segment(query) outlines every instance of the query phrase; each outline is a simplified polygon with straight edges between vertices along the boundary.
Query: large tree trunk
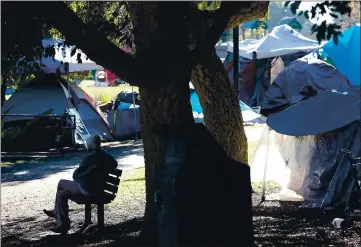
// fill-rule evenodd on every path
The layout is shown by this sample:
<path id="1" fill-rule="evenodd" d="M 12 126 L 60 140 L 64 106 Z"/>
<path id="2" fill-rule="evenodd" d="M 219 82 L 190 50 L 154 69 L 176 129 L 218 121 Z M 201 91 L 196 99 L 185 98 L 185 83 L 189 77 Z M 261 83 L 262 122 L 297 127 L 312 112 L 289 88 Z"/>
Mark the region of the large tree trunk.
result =
<path id="1" fill-rule="evenodd" d="M 128 7 L 131 17 L 133 25 L 134 42 L 136 47 L 136 57 L 146 62 L 159 65 L 158 72 L 159 78 L 165 82 L 161 85 L 168 85 L 161 88 L 154 87 L 150 81 L 148 87 L 140 87 L 140 110 L 141 130 L 144 147 L 146 190 L 146 206 L 144 218 L 145 224 L 142 234 L 146 242 L 147 246 L 156 244 L 157 238 L 157 216 L 154 198 L 154 189 L 155 171 L 163 162 L 163 152 L 161 143 L 153 129 L 156 125 L 171 124 L 189 124 L 194 123 L 190 103 L 190 99 L 189 82 L 191 70 L 187 56 L 188 50 L 188 38 L 182 25 L 183 18 L 178 16 L 181 12 L 176 12 L 177 8 L 184 8 L 188 3 L 180 2 L 176 4 L 171 4 L 164 2 L 129 2 Z M 169 59 L 169 52 L 178 59 Z"/>
<path id="2" fill-rule="evenodd" d="M 208 61 L 197 65 L 192 71 L 191 80 L 197 93 L 204 112 L 204 121 L 207 128 L 228 155 L 230 158 L 248 165 L 248 150 L 247 139 L 244 130 L 242 116 L 236 92 L 234 87 L 225 71 L 221 61 L 214 50 L 210 56 L 206 59 L 202 59 Z"/>
<path id="3" fill-rule="evenodd" d="M 194 122 L 194 120 L 191 112 L 188 82 L 186 81 L 176 87 L 174 86 L 170 86 L 161 90 L 153 90 L 140 88 L 141 103 L 140 107 L 141 127 L 142 137 L 144 146 L 145 168 L 146 190 L 145 226 L 143 232 L 147 245 L 156 243 L 157 232 L 156 215 L 156 209 L 154 199 L 154 181 L 155 171 L 163 162 L 163 154 L 160 140 L 158 138 L 153 129 L 157 124 L 189 124 Z"/>

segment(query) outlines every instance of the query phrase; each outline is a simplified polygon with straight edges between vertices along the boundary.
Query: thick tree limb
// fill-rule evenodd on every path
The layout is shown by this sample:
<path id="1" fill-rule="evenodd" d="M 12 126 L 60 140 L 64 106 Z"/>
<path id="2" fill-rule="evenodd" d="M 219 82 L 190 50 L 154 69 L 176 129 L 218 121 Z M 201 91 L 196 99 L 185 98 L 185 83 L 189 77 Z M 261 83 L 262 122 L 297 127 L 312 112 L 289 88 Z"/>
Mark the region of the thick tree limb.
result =
<path id="1" fill-rule="evenodd" d="M 214 47 L 222 33 L 227 29 L 241 24 L 241 23 L 254 17 L 258 18 L 263 16 L 267 13 L 268 9 L 268 2 L 223 2 L 219 10 L 208 14 L 203 16 L 206 18 L 210 18 L 214 20 L 213 25 L 208 29 L 203 37 L 199 37 L 196 39 L 197 45 L 195 49 L 191 51 L 191 55 L 193 59 L 195 65 L 200 59 L 205 58 L 207 54 L 209 54 Z"/>
<path id="2" fill-rule="evenodd" d="M 92 25 L 84 23 L 73 11 L 62 2 L 30 2 L 29 7 L 38 13 L 39 18 L 40 18 L 56 27 L 66 36 L 67 40 L 75 44 L 91 58 L 92 60 L 116 74 L 120 78 L 135 86 L 143 86 L 151 81 L 152 73 L 144 66 L 140 65 L 138 61 L 131 56 L 127 54 L 114 44 L 107 39 L 104 34 L 96 30 Z M 100 52 L 98 47 L 103 47 Z M 143 70 L 143 72 L 138 72 Z"/>
<path id="3" fill-rule="evenodd" d="M 228 24 L 226 28 L 227 29 L 234 28 L 232 27 L 238 26 L 243 23 L 254 19 L 258 19 L 263 17 L 267 14 L 268 10 L 269 2 L 267 1 L 254 1 L 253 3 L 252 1 L 248 8 L 237 8 L 235 12 L 230 19 Z"/>

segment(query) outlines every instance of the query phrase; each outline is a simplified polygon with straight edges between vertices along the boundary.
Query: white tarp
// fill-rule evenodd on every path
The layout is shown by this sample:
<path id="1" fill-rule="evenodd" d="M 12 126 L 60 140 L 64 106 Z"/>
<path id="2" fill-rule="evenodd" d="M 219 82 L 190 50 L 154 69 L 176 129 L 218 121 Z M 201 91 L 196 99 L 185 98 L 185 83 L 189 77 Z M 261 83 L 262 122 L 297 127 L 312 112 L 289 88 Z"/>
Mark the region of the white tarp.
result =
<path id="1" fill-rule="evenodd" d="M 256 52 L 257 56 L 257 59 L 269 58 L 274 57 L 297 53 L 300 52 L 305 52 L 315 50 L 321 46 L 317 41 L 309 39 L 303 36 L 298 32 L 294 30 L 288 25 L 281 25 L 275 27 L 268 35 L 261 39 L 257 40 L 253 39 L 249 39 L 240 41 L 239 48 L 239 56 L 249 59 L 253 59 L 253 52 Z M 227 51 L 233 53 L 233 43 L 229 42 L 228 45 Z"/>
<path id="2" fill-rule="evenodd" d="M 42 44 L 44 48 L 49 47 L 54 45 L 55 53 L 54 57 L 48 57 L 44 55 L 41 59 L 34 62 L 39 64 L 41 69 L 44 73 L 59 73 L 63 74 L 66 73 L 65 68 L 65 63 L 69 63 L 69 72 L 76 72 L 92 70 L 99 70 L 104 68 L 100 66 L 94 62 L 86 58 L 88 57 L 77 48 L 73 56 L 71 56 L 72 51 L 75 46 L 64 46 L 63 42 L 65 42 L 61 40 L 47 39 L 42 40 Z M 79 63 L 77 59 L 79 53 L 82 63 Z M 19 68 L 19 72 L 21 72 L 21 68 Z"/>

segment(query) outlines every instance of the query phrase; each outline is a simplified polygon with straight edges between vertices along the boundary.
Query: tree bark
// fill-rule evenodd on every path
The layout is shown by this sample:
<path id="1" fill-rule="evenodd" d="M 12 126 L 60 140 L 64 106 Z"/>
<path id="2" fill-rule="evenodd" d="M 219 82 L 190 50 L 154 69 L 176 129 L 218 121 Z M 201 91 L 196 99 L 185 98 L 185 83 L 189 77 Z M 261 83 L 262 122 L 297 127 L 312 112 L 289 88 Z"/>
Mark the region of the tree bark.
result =
<path id="1" fill-rule="evenodd" d="M 143 237 L 147 245 L 154 245 L 157 241 L 158 232 L 156 206 L 154 200 L 155 184 L 155 170 L 160 167 L 163 162 L 163 152 L 160 140 L 154 131 L 154 126 L 166 124 L 189 124 L 194 122 L 190 104 L 190 93 L 188 85 L 191 71 L 187 57 L 188 47 L 187 36 L 184 32 L 182 25 L 183 19 L 176 15 L 180 14 L 174 10 L 176 8 L 183 9 L 185 3 L 181 2 L 174 4 L 163 2 L 128 2 L 128 8 L 133 25 L 134 41 L 136 46 L 138 59 L 143 59 L 158 64 L 159 67 L 157 73 L 162 74 L 166 81 L 161 88 L 151 87 L 140 87 L 139 91 L 141 99 L 140 104 L 140 110 L 141 130 L 144 148 L 146 191 L 145 225 L 142 232 Z M 178 59 L 170 59 L 170 51 L 172 56 Z"/>
<path id="2" fill-rule="evenodd" d="M 154 127 L 160 124 L 189 124 L 194 122 L 194 121 L 191 111 L 188 83 L 183 83 L 177 87 L 167 87 L 160 90 L 152 90 L 140 88 L 141 103 L 140 104 L 140 110 L 141 130 L 144 148 L 145 168 L 146 192 L 145 226 L 142 233 L 147 244 L 155 244 L 157 239 L 156 209 L 154 199 L 155 187 L 154 189 L 155 170 L 160 167 L 163 162 L 163 152 L 161 143 L 158 137 L 154 132 Z"/>
<path id="3" fill-rule="evenodd" d="M 4 78 L 1 83 L 1 105 L 2 107 L 5 102 L 6 98 L 5 94 L 6 92 L 6 87 L 7 89 L 6 84 L 4 80 Z"/>
<path id="4" fill-rule="evenodd" d="M 237 95 L 234 87 L 225 71 L 221 61 L 213 49 L 212 55 L 208 56 L 207 63 L 198 64 L 192 71 L 191 80 L 197 93 L 204 112 L 204 121 L 207 128 L 228 155 L 230 158 L 248 165 L 248 150 L 247 139 L 244 130 L 242 116 Z"/>

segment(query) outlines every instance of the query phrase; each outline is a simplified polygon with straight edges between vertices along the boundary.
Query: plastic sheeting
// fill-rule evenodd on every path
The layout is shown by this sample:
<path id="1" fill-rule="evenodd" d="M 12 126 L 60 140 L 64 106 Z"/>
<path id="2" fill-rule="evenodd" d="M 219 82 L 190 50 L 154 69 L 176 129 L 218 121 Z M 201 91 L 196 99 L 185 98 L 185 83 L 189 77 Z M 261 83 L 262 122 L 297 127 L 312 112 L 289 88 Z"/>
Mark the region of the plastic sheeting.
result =
<path id="1" fill-rule="evenodd" d="M 279 113 L 269 115 L 267 123 L 273 129 L 279 133 L 294 136 L 316 135 L 334 130 L 340 128 L 360 119 L 361 106 L 360 91 L 360 86 L 352 86 L 341 91 L 321 91 L 317 92 L 317 95 L 284 110 Z"/>
<path id="2" fill-rule="evenodd" d="M 343 75 L 336 69 L 327 63 L 316 58 L 313 54 L 310 54 L 293 62 L 290 65 L 280 72 L 265 95 L 261 113 L 267 116 L 269 112 L 275 112 L 277 108 L 280 110 L 291 106 L 317 94 L 317 91 L 322 91 L 336 89 L 340 90 L 348 88 L 351 85 L 347 77 Z"/>
<path id="3" fill-rule="evenodd" d="M 353 85 L 360 85 L 360 34 L 360 23 L 348 29 L 341 34 L 343 35 L 338 37 L 338 44 L 336 45 L 332 39 L 322 47 L 323 49 L 336 65 L 336 68 L 342 73 L 347 76 Z"/>
<path id="4" fill-rule="evenodd" d="M 361 125 L 358 120 L 353 123 L 338 130 L 320 135 L 312 135 L 300 137 L 289 136 L 278 133 L 268 127 L 264 132 L 250 164 L 251 168 L 251 182 L 263 182 L 264 170 L 267 161 L 266 177 L 266 181 L 274 181 L 281 185 L 283 191 L 291 190 L 286 200 L 300 200 L 299 196 L 303 196 L 305 203 L 305 207 L 320 207 L 325 196 L 332 178 L 338 165 L 337 160 L 337 154 L 343 148 L 349 149 L 355 157 L 361 155 L 360 145 L 361 139 Z M 281 194 L 277 196 L 273 195 L 267 198 L 275 200 L 284 199 Z"/>
<path id="5" fill-rule="evenodd" d="M 239 100 L 240 107 L 242 114 L 243 120 L 245 124 L 253 124 L 257 123 L 258 124 L 262 124 L 266 122 L 266 119 L 261 115 L 257 113 L 251 108 L 243 102 Z M 197 123 L 203 123 L 203 110 L 199 101 L 199 99 L 195 91 L 196 90 L 191 90 L 190 100 L 191 102 L 192 110 L 194 118 Z"/>
<path id="6" fill-rule="evenodd" d="M 258 59 L 268 58 L 280 56 L 296 53 L 303 51 L 312 51 L 320 47 L 319 43 L 317 41 L 309 39 L 303 36 L 298 32 L 294 30 L 288 25 L 281 25 L 275 27 L 268 35 L 263 38 L 258 40 L 252 39 L 244 40 L 240 42 L 239 47 L 239 56 L 244 58 L 253 59 L 253 53 L 256 52 Z M 233 44 L 229 41 L 227 51 L 229 52 L 233 52 Z"/>
<path id="7" fill-rule="evenodd" d="M 251 178 L 253 182 L 261 182 L 264 177 L 265 166 L 267 163 L 266 176 L 266 181 L 273 180 L 282 185 L 282 191 L 290 190 L 298 194 L 288 193 L 288 197 L 272 196 L 271 199 L 299 200 L 299 194 L 306 200 L 302 208 L 316 208 L 321 209 L 323 200 L 328 196 L 332 202 L 345 195 L 338 189 L 351 182 L 347 179 L 350 169 L 336 169 L 348 165 L 345 159 L 339 159 L 338 153 L 344 148 L 350 150 L 353 156 L 361 156 L 360 141 L 360 107 L 359 86 L 351 86 L 347 78 L 330 65 L 323 61 L 317 59 L 311 54 L 294 62 L 279 74 L 270 87 L 262 110 L 268 117 L 268 125 L 275 129 L 268 127 L 261 139 L 251 162 Z M 338 182 L 330 187 L 331 180 Z M 331 208 L 338 205 L 326 205 Z"/>

